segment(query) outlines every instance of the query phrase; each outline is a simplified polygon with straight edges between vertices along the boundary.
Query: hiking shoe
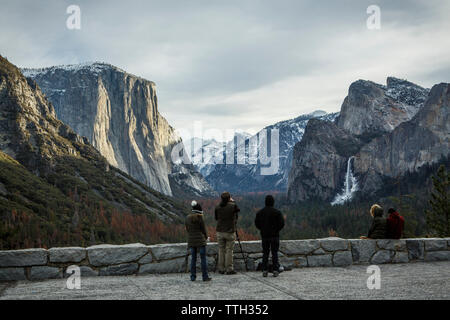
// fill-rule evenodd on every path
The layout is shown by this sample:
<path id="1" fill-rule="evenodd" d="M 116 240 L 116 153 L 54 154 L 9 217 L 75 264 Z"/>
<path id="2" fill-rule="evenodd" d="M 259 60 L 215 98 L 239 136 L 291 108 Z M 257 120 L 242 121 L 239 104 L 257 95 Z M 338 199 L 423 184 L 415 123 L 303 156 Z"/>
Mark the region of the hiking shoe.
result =
<path id="1" fill-rule="evenodd" d="M 273 277 L 278 277 L 279 273 L 278 271 L 274 271 L 273 273 Z"/>
<path id="2" fill-rule="evenodd" d="M 202 280 L 204 281 L 208 282 L 206 281 L 210 281 L 213 279 L 209 277 Z"/>
<path id="3" fill-rule="evenodd" d="M 233 275 L 237 274 L 237 272 L 233 270 L 226 272 L 227 275 Z"/>
<path id="4" fill-rule="evenodd" d="M 267 277 L 268 275 L 268 271 L 264 271 L 263 273 L 263 277 Z"/>
<path id="5" fill-rule="evenodd" d="M 225 274 L 225 272 L 223 271 L 218 271 L 219 274 Z"/>
<path id="6" fill-rule="evenodd" d="M 195 281 L 196 279 L 196 277 L 191 277 L 190 279 L 191 281 Z"/>

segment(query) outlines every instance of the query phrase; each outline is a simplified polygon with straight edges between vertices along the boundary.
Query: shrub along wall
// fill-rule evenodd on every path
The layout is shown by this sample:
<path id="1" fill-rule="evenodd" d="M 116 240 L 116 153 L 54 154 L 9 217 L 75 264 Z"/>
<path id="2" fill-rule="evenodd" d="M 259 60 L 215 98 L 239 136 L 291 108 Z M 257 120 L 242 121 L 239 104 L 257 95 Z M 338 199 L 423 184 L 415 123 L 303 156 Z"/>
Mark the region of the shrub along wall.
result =
<path id="1" fill-rule="evenodd" d="M 71 264 L 80 266 L 81 276 L 107 276 L 143 274 L 188 272 L 190 257 L 186 243 L 164 244 L 147 246 L 143 244 L 115 245 L 97 245 L 86 248 L 76 247 L 69 247 L 45 249 L 33 249 L 0 251 L 0 281 L 17 280 L 38 280 L 67 277 L 66 270 Z M 282 265 L 290 268 L 313 267 L 343 267 L 355 264 L 405 263 L 419 261 L 437 261 L 450 260 L 450 238 L 426 238 L 391 240 L 377 240 L 343 239 L 334 237 L 330 238 L 305 240 L 286 240 L 280 242 L 280 261 Z M 249 270 L 255 270 L 262 257 L 262 250 L 260 241 L 242 242 L 243 253 L 236 241 L 234 255 L 235 270 L 245 270 L 245 260 Z M 207 250 L 209 270 L 214 271 L 216 265 L 218 248 L 217 243 L 208 243 Z"/>

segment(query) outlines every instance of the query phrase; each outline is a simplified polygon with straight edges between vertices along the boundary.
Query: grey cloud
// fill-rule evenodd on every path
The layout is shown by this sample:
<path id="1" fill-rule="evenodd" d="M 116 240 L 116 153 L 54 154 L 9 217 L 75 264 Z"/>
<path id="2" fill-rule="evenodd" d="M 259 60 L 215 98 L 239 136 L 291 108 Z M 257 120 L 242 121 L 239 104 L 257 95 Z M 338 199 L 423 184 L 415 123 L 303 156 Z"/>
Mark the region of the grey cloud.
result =
<path id="1" fill-rule="evenodd" d="M 366 8 L 374 1 L 309 1 L 287 0 L 211 1 L 207 0 L 187 1 L 136 1 L 41 1 L 5 1 L 0 12 L 0 46 L 2 53 L 18 66 L 37 67 L 97 60 L 108 62 L 135 74 L 156 82 L 159 94 L 160 110 L 176 128 L 201 117 L 211 126 L 221 128 L 228 122 L 219 117 L 234 118 L 234 123 L 243 129 L 247 126 L 265 126 L 281 115 L 287 118 L 319 108 L 329 111 L 338 110 L 350 82 L 362 77 L 383 83 L 387 75 L 402 76 L 416 79 L 419 84 L 431 86 L 435 82 L 448 81 L 449 59 L 420 65 L 417 60 L 429 58 L 436 49 L 450 57 L 450 46 L 440 30 L 450 27 L 446 14 L 450 8 L 448 1 L 377 1 L 382 13 L 382 29 L 374 33 L 366 30 Z M 82 9 L 82 30 L 72 31 L 65 29 L 66 7 L 74 2 Z M 290 79 L 298 82 L 298 87 L 291 85 L 288 90 L 279 87 L 289 86 Z M 431 40 L 425 47 L 419 45 L 429 36 Z M 275 107 L 272 99 L 275 95 L 278 100 Z M 315 91 L 316 87 L 323 88 L 322 92 Z"/>

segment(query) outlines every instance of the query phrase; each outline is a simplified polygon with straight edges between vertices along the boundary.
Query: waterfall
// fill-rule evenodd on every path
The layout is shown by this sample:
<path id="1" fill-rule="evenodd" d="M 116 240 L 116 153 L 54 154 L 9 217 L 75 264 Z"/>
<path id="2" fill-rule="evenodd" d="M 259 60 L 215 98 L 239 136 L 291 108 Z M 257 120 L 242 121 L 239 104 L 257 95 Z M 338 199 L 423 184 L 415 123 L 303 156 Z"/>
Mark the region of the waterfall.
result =
<path id="1" fill-rule="evenodd" d="M 347 164 L 347 169 L 344 184 L 344 186 L 341 193 L 336 195 L 334 199 L 331 203 L 331 205 L 342 204 L 352 199 L 354 192 L 357 191 L 358 186 L 356 178 L 353 174 L 353 172 L 351 166 L 351 160 L 355 158 L 352 156 L 348 159 Z"/>

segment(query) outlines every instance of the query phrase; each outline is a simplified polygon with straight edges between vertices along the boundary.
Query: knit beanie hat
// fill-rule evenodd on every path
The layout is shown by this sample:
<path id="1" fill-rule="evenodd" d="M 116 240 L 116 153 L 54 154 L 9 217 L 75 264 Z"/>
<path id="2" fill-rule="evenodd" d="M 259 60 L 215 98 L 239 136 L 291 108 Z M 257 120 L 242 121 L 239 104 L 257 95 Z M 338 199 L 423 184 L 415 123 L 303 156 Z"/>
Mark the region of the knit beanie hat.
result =
<path id="1" fill-rule="evenodd" d="M 198 203 L 196 202 L 198 201 L 193 200 L 191 203 L 192 210 L 202 211 L 202 208 L 200 204 Z"/>

